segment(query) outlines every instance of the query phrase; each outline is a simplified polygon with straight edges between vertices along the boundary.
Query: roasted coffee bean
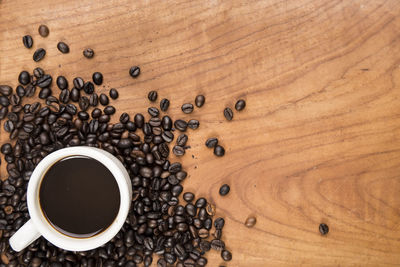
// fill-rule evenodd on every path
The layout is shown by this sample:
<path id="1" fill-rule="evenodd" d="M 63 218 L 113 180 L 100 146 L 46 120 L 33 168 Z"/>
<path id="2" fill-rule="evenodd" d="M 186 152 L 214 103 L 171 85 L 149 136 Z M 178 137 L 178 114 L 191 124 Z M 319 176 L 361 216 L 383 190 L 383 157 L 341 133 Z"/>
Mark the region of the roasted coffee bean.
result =
<path id="1" fill-rule="evenodd" d="M 188 136 L 186 134 L 182 134 L 178 136 L 176 143 L 179 146 L 184 147 L 186 144 L 188 140 Z"/>
<path id="2" fill-rule="evenodd" d="M 136 114 L 134 118 L 134 122 L 137 128 L 142 128 L 144 124 L 144 116 L 142 114 L 138 113 L 139 114 Z"/>
<path id="3" fill-rule="evenodd" d="M 23 44 L 24 46 L 29 49 L 31 48 L 33 44 L 33 40 L 31 36 L 30 35 L 26 35 L 22 37 Z"/>
<path id="4" fill-rule="evenodd" d="M 69 102 L 70 97 L 70 93 L 68 89 L 65 89 L 61 91 L 59 95 L 59 98 L 60 102 L 64 103 L 65 104 Z"/>
<path id="5" fill-rule="evenodd" d="M 83 54 L 86 58 L 90 58 L 89 59 L 94 57 L 94 50 L 90 48 L 87 48 L 83 50 Z"/>
<path id="6" fill-rule="evenodd" d="M 195 105 L 198 107 L 202 107 L 204 105 L 205 101 L 205 97 L 202 95 L 197 95 L 195 99 Z"/>
<path id="7" fill-rule="evenodd" d="M 207 203 L 206 207 L 206 211 L 208 215 L 213 216 L 215 215 L 215 210 L 216 208 L 214 204 L 208 203 Z"/>
<path id="8" fill-rule="evenodd" d="M 192 104 L 188 103 L 184 104 L 183 104 L 181 108 L 181 110 L 184 112 L 182 113 L 188 114 L 192 113 L 194 108 Z"/>
<path id="9" fill-rule="evenodd" d="M 165 259 L 164 258 L 160 258 L 157 262 L 157 267 L 167 267 L 167 263 Z"/>
<path id="10" fill-rule="evenodd" d="M 33 73 L 36 78 L 39 78 L 43 76 L 44 74 L 43 68 L 42 70 L 40 67 L 38 67 L 34 69 Z"/>
<path id="11" fill-rule="evenodd" d="M 99 100 L 101 105 L 105 106 L 109 104 L 109 99 L 107 95 L 102 93 L 101 95 L 100 93 Z"/>
<path id="12" fill-rule="evenodd" d="M 40 35 L 41 36 L 43 37 L 47 37 L 49 34 L 49 28 L 45 25 L 40 25 L 38 29 L 38 31 Z"/>
<path id="13" fill-rule="evenodd" d="M 183 156 L 185 153 L 185 149 L 183 147 L 179 146 L 178 147 L 177 145 L 173 147 L 173 152 L 175 156 Z"/>
<path id="14" fill-rule="evenodd" d="M 157 91 L 150 91 L 148 94 L 148 99 L 152 102 L 156 101 L 158 96 Z"/>
<path id="15" fill-rule="evenodd" d="M 6 85 L 0 85 L 0 94 L 4 96 L 8 96 L 11 95 L 12 91 L 12 88 L 10 86 Z"/>
<path id="16" fill-rule="evenodd" d="M 114 100 L 118 98 L 119 94 L 117 90 L 115 88 L 111 88 L 109 92 L 109 96 L 113 99 L 114 99 Z"/>
<path id="17" fill-rule="evenodd" d="M 94 93 L 90 96 L 89 101 L 90 106 L 96 107 L 97 106 L 99 101 L 98 100 L 98 95 L 95 93 Z"/>
<path id="18" fill-rule="evenodd" d="M 217 144 L 214 148 L 214 154 L 219 157 L 220 157 L 224 156 L 225 152 L 225 150 L 222 146 L 218 145 Z"/>
<path id="19" fill-rule="evenodd" d="M 229 121 L 231 121 L 233 118 L 233 111 L 228 107 L 226 108 L 225 108 L 223 113 L 224 113 L 225 118 Z"/>
<path id="20" fill-rule="evenodd" d="M 179 119 L 175 121 L 174 124 L 175 128 L 182 132 L 185 132 L 187 128 L 187 122 L 183 120 Z"/>
<path id="21" fill-rule="evenodd" d="M 121 114 L 120 119 L 119 119 L 121 123 L 125 124 L 129 122 L 128 121 L 130 120 L 130 118 L 129 114 L 124 112 L 124 113 Z"/>
<path id="22" fill-rule="evenodd" d="M 251 216 L 247 218 L 245 222 L 245 226 L 249 228 L 253 227 L 256 223 L 256 218 L 252 216 Z"/>
<path id="23" fill-rule="evenodd" d="M 321 235 L 325 235 L 328 234 L 329 230 L 328 224 L 327 226 L 325 223 L 321 223 L 319 226 L 319 230 L 321 234 Z"/>
<path id="24" fill-rule="evenodd" d="M 168 116 L 163 116 L 161 123 L 162 126 L 164 130 L 168 131 L 172 129 L 172 123 L 173 123 L 171 118 Z"/>
<path id="25" fill-rule="evenodd" d="M 214 221 L 214 225 L 217 230 L 220 230 L 224 227 L 225 221 L 223 218 L 218 218 Z"/>
<path id="26" fill-rule="evenodd" d="M 99 118 L 102 114 L 102 111 L 100 109 L 96 108 L 95 107 L 92 111 L 91 115 L 93 119 L 94 118 L 95 120 L 95 118 Z"/>
<path id="27" fill-rule="evenodd" d="M 49 87 L 51 85 L 52 81 L 52 77 L 50 75 L 46 74 L 45 74 L 40 78 L 39 78 L 37 82 L 37 86 L 39 86 L 41 88 Z"/>
<path id="28" fill-rule="evenodd" d="M 36 90 L 36 86 L 31 85 L 33 84 L 28 84 L 25 90 L 25 96 L 30 97 L 31 97 L 35 94 Z"/>
<path id="29" fill-rule="evenodd" d="M 101 85 L 103 82 L 103 77 L 102 73 L 98 72 L 94 72 L 92 76 L 92 81 L 93 79 L 94 84 L 99 85 Z"/>
<path id="30" fill-rule="evenodd" d="M 45 57 L 46 53 L 46 50 L 42 48 L 38 48 L 34 53 L 33 55 L 33 59 L 36 63 L 37 62 L 41 60 Z"/>
<path id="31" fill-rule="evenodd" d="M 214 148 L 218 143 L 218 139 L 216 138 L 211 138 L 207 139 L 207 140 L 205 144 L 208 148 Z"/>
<path id="32" fill-rule="evenodd" d="M 73 83 L 74 87 L 79 90 L 83 89 L 84 84 L 84 80 L 80 77 L 76 77 L 75 79 L 74 77 Z"/>
<path id="33" fill-rule="evenodd" d="M 237 101 L 235 105 L 235 109 L 238 111 L 240 111 L 244 109 L 246 105 L 246 104 L 245 100 L 241 99 Z"/>
<path id="34" fill-rule="evenodd" d="M 51 95 L 52 93 L 51 89 L 46 87 L 47 88 L 42 88 L 39 93 L 39 98 L 44 99 L 45 99 Z"/>
<path id="35" fill-rule="evenodd" d="M 82 96 L 81 98 L 80 96 L 79 102 L 79 106 L 82 111 L 86 111 L 89 107 L 89 100 L 86 96 Z"/>
<path id="36" fill-rule="evenodd" d="M 94 90 L 94 86 L 92 82 L 88 81 L 90 82 L 86 82 L 83 87 L 84 92 L 87 94 L 93 94 Z"/>
<path id="37" fill-rule="evenodd" d="M 213 234 L 216 240 L 217 239 L 221 239 L 222 235 L 222 230 L 215 230 L 214 234 Z"/>
<path id="38" fill-rule="evenodd" d="M 19 83 L 23 85 L 27 85 L 30 81 L 30 75 L 27 71 L 23 71 L 21 72 L 20 73 L 18 79 Z"/>
<path id="39" fill-rule="evenodd" d="M 189 119 L 188 126 L 188 127 L 194 130 L 198 128 L 200 123 L 199 122 L 198 120 L 192 119 L 190 121 Z"/>
<path id="40" fill-rule="evenodd" d="M 115 109 L 113 106 L 108 106 L 106 107 L 105 107 L 103 111 L 106 115 L 110 115 L 114 114 L 116 110 Z"/>
<path id="41" fill-rule="evenodd" d="M 160 103 L 160 109 L 165 112 L 166 111 L 168 110 L 170 103 L 171 102 L 167 99 L 165 98 L 161 100 Z"/>
<path id="42" fill-rule="evenodd" d="M 150 107 L 149 109 L 148 107 L 148 112 L 152 117 L 156 117 L 159 116 L 159 111 L 158 109 L 154 107 Z"/>
<path id="43" fill-rule="evenodd" d="M 56 82 L 57 85 L 60 90 L 67 89 L 68 87 L 68 83 L 67 79 L 63 76 L 58 76 Z"/>
<path id="44" fill-rule="evenodd" d="M 174 137 L 174 134 L 172 132 L 168 131 L 164 131 L 161 135 L 161 136 L 164 141 L 169 143 L 173 141 Z"/>
<path id="45" fill-rule="evenodd" d="M 15 127 L 13 122 L 9 120 L 7 120 L 4 124 L 4 129 L 5 131 L 10 133 L 11 132 L 14 130 L 14 126 Z"/>
<path id="46" fill-rule="evenodd" d="M 19 97 L 21 97 L 25 96 L 25 90 L 23 86 L 19 85 L 18 85 L 16 89 L 16 92 Z M 1 89 L 1 85 L 0 87 Z"/>
<path id="47" fill-rule="evenodd" d="M 132 66 L 129 71 L 130 76 L 134 78 L 137 78 L 139 76 L 140 72 L 140 68 L 137 66 Z"/>
<path id="48" fill-rule="evenodd" d="M 225 184 L 221 186 L 219 190 L 219 194 L 222 196 L 224 196 L 228 194 L 230 190 L 230 186 L 226 184 Z"/>
<path id="49" fill-rule="evenodd" d="M 6 116 L 8 112 L 8 108 L 6 107 L 1 107 L 0 110 L 0 120 L 4 119 Z"/>
<path id="50" fill-rule="evenodd" d="M 21 99 L 17 94 L 16 96 L 15 94 L 11 96 L 10 101 L 11 105 L 14 106 L 18 106 L 20 104 L 21 100 Z"/>
<path id="51" fill-rule="evenodd" d="M 200 198 L 195 202 L 195 206 L 198 208 L 202 208 L 206 206 L 207 202 L 205 198 Z"/>
<path id="52" fill-rule="evenodd" d="M 221 258 L 225 261 L 230 261 L 232 259 L 232 255 L 231 252 L 230 252 L 227 250 L 222 250 L 221 254 Z"/>
<path id="53" fill-rule="evenodd" d="M 192 202 L 194 198 L 194 194 L 190 192 L 186 192 L 185 194 L 184 192 L 183 199 L 187 202 Z"/>
<path id="54" fill-rule="evenodd" d="M 68 45 L 64 42 L 59 42 L 57 45 L 58 50 L 62 53 L 65 54 L 69 53 L 70 50 Z"/>
<path id="55" fill-rule="evenodd" d="M 211 241 L 211 248 L 218 251 L 221 251 L 225 249 L 225 244 L 222 240 L 218 239 L 215 239 Z"/>

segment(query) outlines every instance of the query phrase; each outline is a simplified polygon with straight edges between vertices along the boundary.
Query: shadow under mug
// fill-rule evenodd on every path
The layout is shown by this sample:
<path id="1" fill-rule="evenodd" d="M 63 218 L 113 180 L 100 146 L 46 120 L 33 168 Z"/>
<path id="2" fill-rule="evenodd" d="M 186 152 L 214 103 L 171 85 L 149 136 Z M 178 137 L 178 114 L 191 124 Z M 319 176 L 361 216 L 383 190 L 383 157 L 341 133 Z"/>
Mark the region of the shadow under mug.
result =
<path id="1" fill-rule="evenodd" d="M 97 148 L 82 146 L 64 148 L 56 151 L 46 156 L 36 167 L 31 175 L 27 190 L 27 201 L 28 211 L 31 219 L 22 226 L 10 239 L 10 245 L 16 251 L 20 251 L 28 246 L 38 238 L 42 236 L 54 245 L 65 250 L 76 251 L 84 251 L 96 248 L 103 245 L 114 237 L 122 227 L 125 221 L 129 211 L 132 198 L 132 189 L 129 175 L 123 165 L 118 159 L 108 152 Z M 69 156 L 82 156 L 91 158 L 96 160 L 103 164 L 110 171 L 117 182 L 120 194 L 120 204 L 118 213 L 112 224 L 106 229 L 97 235 L 87 238 L 78 238 L 68 236 L 56 230 L 46 219 L 42 211 L 39 200 L 39 191 L 41 182 L 45 174 L 50 167 L 58 161 Z"/>

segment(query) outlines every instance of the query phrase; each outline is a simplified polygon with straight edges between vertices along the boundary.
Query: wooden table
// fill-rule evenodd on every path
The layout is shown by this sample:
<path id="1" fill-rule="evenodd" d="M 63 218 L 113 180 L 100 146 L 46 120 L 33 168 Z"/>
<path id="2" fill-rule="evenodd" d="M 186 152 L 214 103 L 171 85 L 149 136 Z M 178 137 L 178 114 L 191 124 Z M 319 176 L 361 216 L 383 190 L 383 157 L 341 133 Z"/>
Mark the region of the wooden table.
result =
<path id="1" fill-rule="evenodd" d="M 223 237 L 234 258 L 227 266 L 387 266 L 400 264 L 400 50 L 400 2 L 395 0 L 347 1 L 310 0 L 286 1 L 143 1 L 115 0 L 111 1 L 31 0 L 18 1 L 0 0 L 0 83 L 16 86 L 20 69 L 32 70 L 38 65 L 54 75 L 64 75 L 71 79 L 77 76 L 89 79 L 94 71 L 102 71 L 106 85 L 97 90 L 101 92 L 115 86 L 121 93 L 116 104 L 120 112 L 146 112 L 149 103 L 145 96 L 150 89 L 157 90 L 160 98 L 170 98 L 171 104 L 169 114 L 175 118 L 197 118 L 202 123 L 198 130 L 189 132 L 191 148 L 181 160 L 191 176 L 184 183 L 185 188 L 216 203 L 218 215 L 225 217 L 226 225 Z M 204 145 L 205 139 L 217 136 L 227 150 L 224 158 L 217 158 Z M 235 112 L 233 122 L 225 121 L 222 110 L 240 98 L 247 100 L 246 110 Z M 179 109 L 184 102 L 191 102 L 200 93 L 206 96 L 206 105 L 185 116 Z M 47 49 L 46 59 L 36 64 L 32 59 L 33 50 L 39 47 Z M 56 43 L 63 40 L 70 45 L 71 53 L 64 55 L 57 51 Z M 34 47 L 30 50 L 23 47 L 21 37 L 30 33 L 34 39 Z M 130 65 L 140 65 L 142 72 L 137 80 L 127 75 Z M 256 215 L 258 222 L 252 230 L 242 225 L 248 215 Z M 51 34 L 46 38 L 41 38 L 36 31 L 40 24 L 48 24 Z M 217 252 L 208 253 L 209 266 L 218 266 L 222 261 Z M 218 196 L 218 188 L 224 183 L 231 184 L 231 193 L 225 197 Z M 82 49 L 92 47 L 97 55 L 91 60 L 82 57 Z M 321 236 L 317 227 L 323 221 L 330 226 L 329 235 Z M 7 136 L 1 127 L 1 139 L 6 140 Z"/>

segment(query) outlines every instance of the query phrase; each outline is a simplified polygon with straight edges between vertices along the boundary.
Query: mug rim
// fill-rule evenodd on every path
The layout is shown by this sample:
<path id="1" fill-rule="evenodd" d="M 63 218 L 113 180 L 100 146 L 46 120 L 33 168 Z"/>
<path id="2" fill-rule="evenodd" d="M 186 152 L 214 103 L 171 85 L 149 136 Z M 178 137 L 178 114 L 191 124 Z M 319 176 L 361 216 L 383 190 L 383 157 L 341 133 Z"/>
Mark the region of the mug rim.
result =
<path id="1" fill-rule="evenodd" d="M 93 249 L 103 245 L 114 237 L 122 227 L 128 214 L 131 202 L 132 190 L 130 179 L 128 174 L 125 168 L 122 164 L 115 156 L 108 152 L 98 148 L 82 146 L 75 146 L 61 149 L 51 153 L 41 160 L 34 170 L 29 181 L 27 191 L 27 204 L 29 213 L 32 221 L 39 233 L 52 244 L 63 249 L 73 251 L 83 251 Z M 113 222 L 103 231 L 91 237 L 79 238 L 66 235 L 56 230 L 48 221 L 44 215 L 40 205 L 39 196 L 40 186 L 44 176 L 48 169 L 56 162 L 69 156 L 85 156 L 96 160 L 103 164 L 112 174 L 118 185 L 120 196 L 120 204 L 118 212 Z"/>

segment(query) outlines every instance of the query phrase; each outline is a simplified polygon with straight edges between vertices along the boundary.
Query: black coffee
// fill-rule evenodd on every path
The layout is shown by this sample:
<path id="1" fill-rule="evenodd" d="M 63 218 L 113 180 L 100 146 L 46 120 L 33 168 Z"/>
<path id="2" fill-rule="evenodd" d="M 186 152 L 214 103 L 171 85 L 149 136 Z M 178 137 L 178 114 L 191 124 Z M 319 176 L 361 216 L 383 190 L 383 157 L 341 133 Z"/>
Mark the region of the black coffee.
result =
<path id="1" fill-rule="evenodd" d="M 119 210 L 120 202 L 120 195 L 117 183 L 111 172 L 100 162 L 91 158 L 79 156 L 72 156 L 63 159 L 53 164 L 45 174 L 41 184 L 39 193 L 40 203 L 43 213 L 53 227 L 63 234 L 74 237 L 88 237 L 93 236 L 105 230 L 108 226 L 112 224 Z"/>

